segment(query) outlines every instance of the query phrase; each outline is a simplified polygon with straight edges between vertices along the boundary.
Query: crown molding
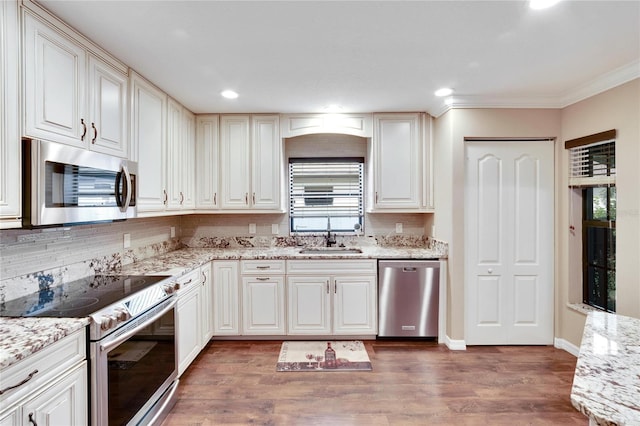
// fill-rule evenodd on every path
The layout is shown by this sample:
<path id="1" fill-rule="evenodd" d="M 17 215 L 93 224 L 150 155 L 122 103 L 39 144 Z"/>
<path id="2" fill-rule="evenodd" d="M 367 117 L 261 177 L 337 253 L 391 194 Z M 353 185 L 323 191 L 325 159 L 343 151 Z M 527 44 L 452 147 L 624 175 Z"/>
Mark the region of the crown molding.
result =
<path id="1" fill-rule="evenodd" d="M 579 86 L 560 96 L 518 97 L 480 96 L 468 96 L 458 95 L 446 98 L 440 108 L 430 111 L 430 114 L 436 118 L 452 109 L 465 108 L 543 108 L 559 109 L 563 108 L 623 84 L 640 77 L 640 59 L 604 74 L 586 84 Z"/>

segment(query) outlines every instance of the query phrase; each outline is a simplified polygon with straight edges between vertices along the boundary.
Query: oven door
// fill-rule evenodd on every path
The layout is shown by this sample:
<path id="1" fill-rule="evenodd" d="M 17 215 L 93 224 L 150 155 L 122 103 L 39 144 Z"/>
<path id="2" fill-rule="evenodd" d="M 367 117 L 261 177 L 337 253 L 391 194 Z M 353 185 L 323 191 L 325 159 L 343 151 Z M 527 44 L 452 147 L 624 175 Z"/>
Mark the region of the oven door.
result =
<path id="1" fill-rule="evenodd" d="M 176 297 L 166 300 L 101 340 L 90 343 L 91 357 L 91 397 L 92 405 L 91 410 L 92 424 L 97 426 L 108 425 L 130 425 L 159 423 L 159 419 L 163 418 L 175 402 L 174 396 L 178 381 L 177 376 L 175 321 Z"/>

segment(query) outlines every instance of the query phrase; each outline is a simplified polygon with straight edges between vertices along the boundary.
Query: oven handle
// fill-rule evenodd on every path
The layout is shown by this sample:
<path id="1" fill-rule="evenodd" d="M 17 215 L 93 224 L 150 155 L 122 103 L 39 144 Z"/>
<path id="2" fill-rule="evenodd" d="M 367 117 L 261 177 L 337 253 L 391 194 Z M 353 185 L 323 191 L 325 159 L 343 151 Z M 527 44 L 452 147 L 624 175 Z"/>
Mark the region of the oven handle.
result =
<path id="1" fill-rule="evenodd" d="M 128 339 L 135 334 L 141 329 L 154 322 L 161 317 L 166 313 L 175 307 L 177 300 L 172 300 L 170 304 L 147 320 L 142 324 L 125 333 L 124 333 L 117 338 L 105 344 L 100 344 L 100 351 L 109 351 L 120 344 Z"/>
<path id="2" fill-rule="evenodd" d="M 157 411 L 154 417 L 150 420 L 148 424 L 156 424 L 160 417 L 166 414 L 165 410 L 170 403 L 172 403 L 173 398 L 178 388 L 177 384 L 178 380 L 176 382 L 172 387 L 170 393 L 166 396 L 165 400 L 162 405 Z"/>

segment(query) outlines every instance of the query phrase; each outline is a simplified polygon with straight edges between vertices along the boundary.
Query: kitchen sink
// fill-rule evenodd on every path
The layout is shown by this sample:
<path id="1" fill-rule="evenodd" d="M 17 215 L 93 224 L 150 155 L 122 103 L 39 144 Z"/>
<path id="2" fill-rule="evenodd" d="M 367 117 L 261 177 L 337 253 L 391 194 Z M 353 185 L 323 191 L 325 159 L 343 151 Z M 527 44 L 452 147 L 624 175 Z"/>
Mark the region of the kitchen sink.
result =
<path id="1" fill-rule="evenodd" d="M 358 248 L 338 247 L 312 247 L 310 248 L 304 248 L 299 251 L 300 254 L 358 254 L 362 253 L 362 250 Z"/>

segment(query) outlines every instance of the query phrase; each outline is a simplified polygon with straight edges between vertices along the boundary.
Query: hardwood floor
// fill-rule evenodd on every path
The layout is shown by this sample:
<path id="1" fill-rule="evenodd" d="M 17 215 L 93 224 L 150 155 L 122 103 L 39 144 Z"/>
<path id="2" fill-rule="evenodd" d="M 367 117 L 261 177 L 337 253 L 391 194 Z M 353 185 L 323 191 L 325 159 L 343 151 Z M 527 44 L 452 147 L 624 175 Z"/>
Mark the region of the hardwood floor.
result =
<path id="1" fill-rule="evenodd" d="M 275 367 L 282 342 L 211 341 L 182 377 L 178 392 L 178 401 L 162 425 L 206 426 L 221 424 L 302 425 L 588 425 L 587 419 L 572 407 L 569 398 L 576 358 L 563 350 L 542 346 L 469 347 L 466 351 L 449 351 L 445 346 L 429 342 L 386 341 L 364 341 L 373 366 L 373 372 L 276 372 Z"/>

